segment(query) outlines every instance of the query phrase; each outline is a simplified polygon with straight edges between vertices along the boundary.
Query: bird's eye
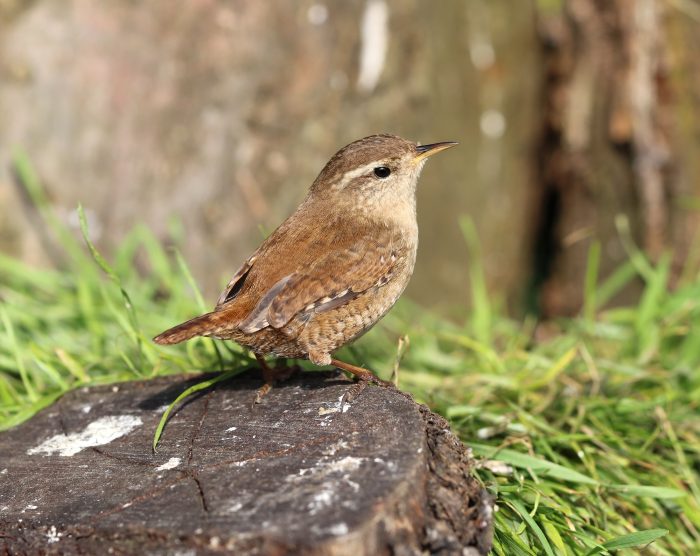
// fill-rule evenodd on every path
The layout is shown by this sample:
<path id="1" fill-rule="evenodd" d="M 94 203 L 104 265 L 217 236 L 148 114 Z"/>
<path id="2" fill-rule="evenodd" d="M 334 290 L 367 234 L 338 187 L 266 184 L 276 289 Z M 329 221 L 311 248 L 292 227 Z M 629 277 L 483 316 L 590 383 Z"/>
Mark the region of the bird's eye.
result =
<path id="1" fill-rule="evenodd" d="M 387 178 L 391 173 L 391 169 L 387 167 L 383 166 L 378 167 L 374 168 L 374 175 L 379 178 L 382 179 Z"/>

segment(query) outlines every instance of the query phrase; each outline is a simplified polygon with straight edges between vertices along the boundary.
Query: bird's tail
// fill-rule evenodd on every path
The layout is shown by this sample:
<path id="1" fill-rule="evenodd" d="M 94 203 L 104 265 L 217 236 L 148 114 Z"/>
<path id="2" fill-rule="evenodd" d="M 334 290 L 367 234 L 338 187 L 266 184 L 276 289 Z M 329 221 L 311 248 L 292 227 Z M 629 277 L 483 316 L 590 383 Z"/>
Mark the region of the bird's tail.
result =
<path id="1" fill-rule="evenodd" d="M 218 322 L 218 316 L 214 311 L 194 318 L 165 331 L 153 339 L 155 343 L 165 345 L 179 343 L 190 339 L 196 336 L 208 336 L 214 333 L 219 329 Z"/>

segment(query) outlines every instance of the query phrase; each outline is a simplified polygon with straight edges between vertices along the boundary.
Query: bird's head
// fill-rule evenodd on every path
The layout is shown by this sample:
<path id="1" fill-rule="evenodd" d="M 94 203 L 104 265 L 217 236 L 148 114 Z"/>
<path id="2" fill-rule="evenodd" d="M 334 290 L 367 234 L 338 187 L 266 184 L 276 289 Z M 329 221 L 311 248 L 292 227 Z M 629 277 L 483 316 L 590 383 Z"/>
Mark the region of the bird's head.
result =
<path id="1" fill-rule="evenodd" d="M 339 207 L 345 207 L 364 212 L 384 214 L 403 205 L 415 206 L 415 192 L 418 178 L 427 158 L 437 153 L 456 145 L 456 142 L 445 142 L 421 145 L 394 135 L 383 134 L 369 136 L 351 143 L 340 150 L 331 158 L 314 182 L 310 190 L 309 199 L 320 198 L 327 202 L 337 203 Z"/>

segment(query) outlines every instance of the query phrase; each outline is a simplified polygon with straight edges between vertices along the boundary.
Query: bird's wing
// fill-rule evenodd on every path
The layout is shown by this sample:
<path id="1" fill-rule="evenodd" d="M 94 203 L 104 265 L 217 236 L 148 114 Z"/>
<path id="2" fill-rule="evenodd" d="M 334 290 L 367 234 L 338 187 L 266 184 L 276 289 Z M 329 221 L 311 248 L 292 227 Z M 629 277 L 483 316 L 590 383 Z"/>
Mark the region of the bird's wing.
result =
<path id="1" fill-rule="evenodd" d="M 218 299 L 215 310 L 219 310 L 224 304 L 233 299 L 241 290 L 248 274 L 250 271 L 258 255 L 260 247 L 235 273 Z"/>
<path id="2" fill-rule="evenodd" d="M 262 296 L 255 307 L 239 327 L 243 332 L 251 333 L 266 327 L 281 328 L 300 313 L 323 312 L 346 303 L 368 289 L 385 284 L 390 280 L 398 259 L 398 255 L 394 248 L 393 238 L 388 230 L 378 230 L 371 238 L 357 237 L 355 241 L 345 246 L 340 246 L 308 265 L 282 277 Z"/>

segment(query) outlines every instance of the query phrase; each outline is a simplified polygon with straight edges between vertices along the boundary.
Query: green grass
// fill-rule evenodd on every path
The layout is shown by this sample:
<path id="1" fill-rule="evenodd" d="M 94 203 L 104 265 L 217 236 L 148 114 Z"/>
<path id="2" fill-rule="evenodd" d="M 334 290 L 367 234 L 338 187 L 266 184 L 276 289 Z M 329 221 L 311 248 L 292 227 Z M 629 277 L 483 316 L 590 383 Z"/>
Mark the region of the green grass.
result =
<path id="1" fill-rule="evenodd" d="M 406 336 L 411 343 L 402 356 L 398 373 L 399 386 L 450 419 L 454 429 L 481 460 L 476 475 L 497 498 L 495 553 L 504 555 L 537 554 L 692 554 L 700 552 L 700 372 L 700 278 L 696 267 L 682 269 L 680 281 L 670 289 L 670 257 L 653 264 L 632 243 L 624 221 L 619 226 L 630 260 L 604 281 L 598 275 L 600 248 L 590 250 L 588 273 L 581 277 L 586 299 L 581 317 L 551 323 L 547 339 L 536 333 L 535 320 L 515 321 L 504 315 L 486 289 L 477 256 L 471 275 L 474 312 L 464 314 L 464 322 L 448 322 L 403 300 L 374 331 L 348 350 L 350 359 L 376 370 L 387 379 L 395 365 L 398 337 Z M 170 373 L 236 369 L 251 363 L 247 354 L 235 345 L 200 339 L 173 348 L 154 345 L 149 339 L 160 331 L 207 308 L 178 252 L 164 250 L 147 229 L 137 228 L 126 237 L 108 262 L 85 245 L 78 232 L 65 229 L 50 211 L 27 161 L 17 156 L 17 171 L 58 245 L 64 261 L 57 269 L 37 269 L 0 253 L 0 429 L 20 423 L 70 389 L 83 385 L 147 378 Z M 642 280 L 646 286 L 638 305 L 601 311 L 601 307 L 630 280 Z M 478 238 L 467 220 L 462 227 L 472 254 L 478 253 Z M 182 236 L 174 225 L 172 235 L 176 245 Z"/>

